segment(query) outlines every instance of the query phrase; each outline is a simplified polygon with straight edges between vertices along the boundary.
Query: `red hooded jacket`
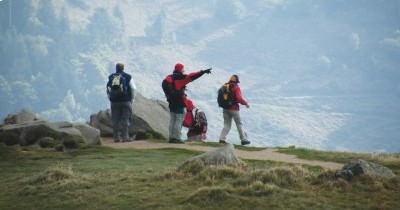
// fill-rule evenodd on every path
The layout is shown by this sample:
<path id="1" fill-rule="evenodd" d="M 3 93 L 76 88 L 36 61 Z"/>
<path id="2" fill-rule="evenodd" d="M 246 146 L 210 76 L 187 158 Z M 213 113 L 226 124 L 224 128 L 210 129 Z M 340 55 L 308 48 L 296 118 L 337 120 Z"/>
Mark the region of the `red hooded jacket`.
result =
<path id="1" fill-rule="evenodd" d="M 174 71 L 174 73 L 172 74 L 167 76 L 164 80 L 166 80 L 169 85 L 170 83 L 170 88 L 177 90 L 175 91 L 179 91 L 181 96 L 178 98 L 168 98 L 168 96 L 167 95 L 167 100 L 169 103 L 169 107 L 171 112 L 179 113 L 183 113 L 186 101 L 186 97 L 185 90 L 187 84 L 197 79 L 202 76 L 205 72 L 205 71 L 200 70 L 202 71 L 193 72 L 188 74 L 184 74 L 181 72 Z"/>
<path id="2" fill-rule="evenodd" d="M 231 105 L 228 109 L 231 110 L 239 111 L 240 110 L 239 105 L 239 103 L 243 105 L 248 105 L 248 102 L 242 97 L 241 90 L 238 84 L 231 82 L 230 83 L 229 82 L 232 93 L 235 100 L 235 103 Z"/>

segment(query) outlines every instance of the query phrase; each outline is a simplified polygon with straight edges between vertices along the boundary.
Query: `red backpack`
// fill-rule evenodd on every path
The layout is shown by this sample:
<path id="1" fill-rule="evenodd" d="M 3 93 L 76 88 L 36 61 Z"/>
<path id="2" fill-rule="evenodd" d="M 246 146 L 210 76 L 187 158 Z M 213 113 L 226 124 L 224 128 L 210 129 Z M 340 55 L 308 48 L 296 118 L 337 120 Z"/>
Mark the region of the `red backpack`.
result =
<path id="1" fill-rule="evenodd" d="M 183 122 L 183 126 L 188 128 L 196 130 L 200 132 L 206 132 L 207 130 L 207 120 L 206 116 L 204 112 L 196 108 L 195 108 L 191 111 L 187 111 L 185 114 Z"/>
<path id="2" fill-rule="evenodd" d="M 189 128 L 191 128 L 194 124 L 194 120 L 193 111 L 186 111 L 183 122 L 183 126 Z"/>

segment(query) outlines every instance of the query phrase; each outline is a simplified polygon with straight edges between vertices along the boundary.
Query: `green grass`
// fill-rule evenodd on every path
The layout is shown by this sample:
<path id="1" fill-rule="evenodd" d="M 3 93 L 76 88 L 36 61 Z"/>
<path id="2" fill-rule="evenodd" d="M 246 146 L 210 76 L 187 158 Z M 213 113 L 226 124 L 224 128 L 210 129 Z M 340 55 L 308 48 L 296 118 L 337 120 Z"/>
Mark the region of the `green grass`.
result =
<path id="1" fill-rule="evenodd" d="M 304 159 L 313 160 L 334 161 L 332 162 L 346 163 L 352 160 L 357 159 L 363 159 L 381 164 L 392 169 L 393 170 L 400 171 L 400 153 L 394 153 L 390 154 L 386 153 L 373 154 L 367 153 L 359 153 L 343 152 L 321 151 L 312 149 L 289 147 L 279 147 L 276 151 L 283 153 L 295 155 L 299 158 Z"/>
<path id="2" fill-rule="evenodd" d="M 247 167 L 236 168 L 226 167 L 206 167 L 200 164 L 184 167 L 179 167 L 189 158 L 199 154 L 198 152 L 176 149 L 138 150 L 132 149 L 113 149 L 99 146 L 82 148 L 63 152 L 56 152 L 35 147 L 7 147 L 0 143 L 0 209 L 146 209 L 399 209 L 400 178 L 380 179 L 363 176 L 349 182 L 335 179 L 334 172 L 315 167 L 305 167 L 271 161 L 246 161 Z"/>

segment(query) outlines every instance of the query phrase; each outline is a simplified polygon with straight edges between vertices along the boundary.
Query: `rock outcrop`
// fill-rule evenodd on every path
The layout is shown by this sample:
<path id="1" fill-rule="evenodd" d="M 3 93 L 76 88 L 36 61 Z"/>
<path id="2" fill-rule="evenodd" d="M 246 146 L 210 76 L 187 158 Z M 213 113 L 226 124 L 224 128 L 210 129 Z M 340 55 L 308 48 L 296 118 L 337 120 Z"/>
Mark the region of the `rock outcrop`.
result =
<path id="1" fill-rule="evenodd" d="M 136 135 L 136 139 L 157 138 L 165 139 L 168 134 L 169 116 L 168 106 L 167 103 L 161 101 L 148 99 L 138 94 L 133 105 L 133 117 L 131 120 L 131 125 L 129 131 L 131 135 Z M 101 136 L 112 136 L 113 129 L 112 128 L 111 112 L 109 108 L 105 110 L 102 110 L 97 113 L 90 116 L 90 125 L 100 130 Z"/>
<path id="2" fill-rule="evenodd" d="M 395 174 L 388 168 L 379 164 L 360 159 L 359 160 L 355 160 L 348 162 L 350 163 L 345 164 L 341 170 L 336 171 L 336 177 L 341 178 L 348 180 L 350 180 L 356 176 L 360 176 L 360 175 L 364 174 L 377 177 L 383 177 L 390 178 L 395 176 Z"/>
<path id="3" fill-rule="evenodd" d="M 4 124 L 17 124 L 21 123 L 37 121 L 41 119 L 38 119 L 35 114 L 26 110 L 21 110 L 20 112 L 13 114 L 9 114 L 4 120 Z"/>
<path id="4" fill-rule="evenodd" d="M 212 151 L 207 152 L 191 158 L 183 163 L 183 165 L 177 170 L 180 170 L 187 167 L 191 165 L 198 165 L 199 163 L 205 166 L 220 166 L 225 165 L 229 166 L 236 167 L 244 166 L 246 164 L 238 158 L 234 153 L 234 146 L 231 144 L 226 144 L 226 145 L 222 147 Z"/>
<path id="5" fill-rule="evenodd" d="M 39 144 L 43 147 L 54 147 L 59 144 L 61 144 L 68 148 L 73 148 L 77 147 L 81 144 L 96 145 L 101 144 L 100 137 L 100 131 L 84 123 L 56 122 L 49 122 L 42 120 L 37 120 L 34 114 L 24 111 L 14 115 L 10 115 L 6 118 L 13 119 L 19 119 L 13 122 L 5 120 L 6 124 L 0 126 L 0 141 L 8 145 L 14 145 L 18 144 L 23 146 L 35 144 Z M 25 116 L 31 116 L 22 118 L 21 118 L 21 113 Z"/>

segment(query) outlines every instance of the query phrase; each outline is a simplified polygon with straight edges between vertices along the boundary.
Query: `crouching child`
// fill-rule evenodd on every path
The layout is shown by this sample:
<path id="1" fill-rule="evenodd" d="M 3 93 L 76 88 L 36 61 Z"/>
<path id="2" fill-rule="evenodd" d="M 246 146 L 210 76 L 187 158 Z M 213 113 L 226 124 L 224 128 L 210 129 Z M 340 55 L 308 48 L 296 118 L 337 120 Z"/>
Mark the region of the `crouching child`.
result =
<path id="1" fill-rule="evenodd" d="M 207 131 L 208 127 L 207 120 L 205 113 L 201 110 L 194 106 L 191 100 L 187 99 L 185 103 L 186 103 L 186 111 L 183 123 L 183 126 L 188 128 L 187 136 L 187 140 L 190 141 L 205 141 L 207 138 Z"/>

